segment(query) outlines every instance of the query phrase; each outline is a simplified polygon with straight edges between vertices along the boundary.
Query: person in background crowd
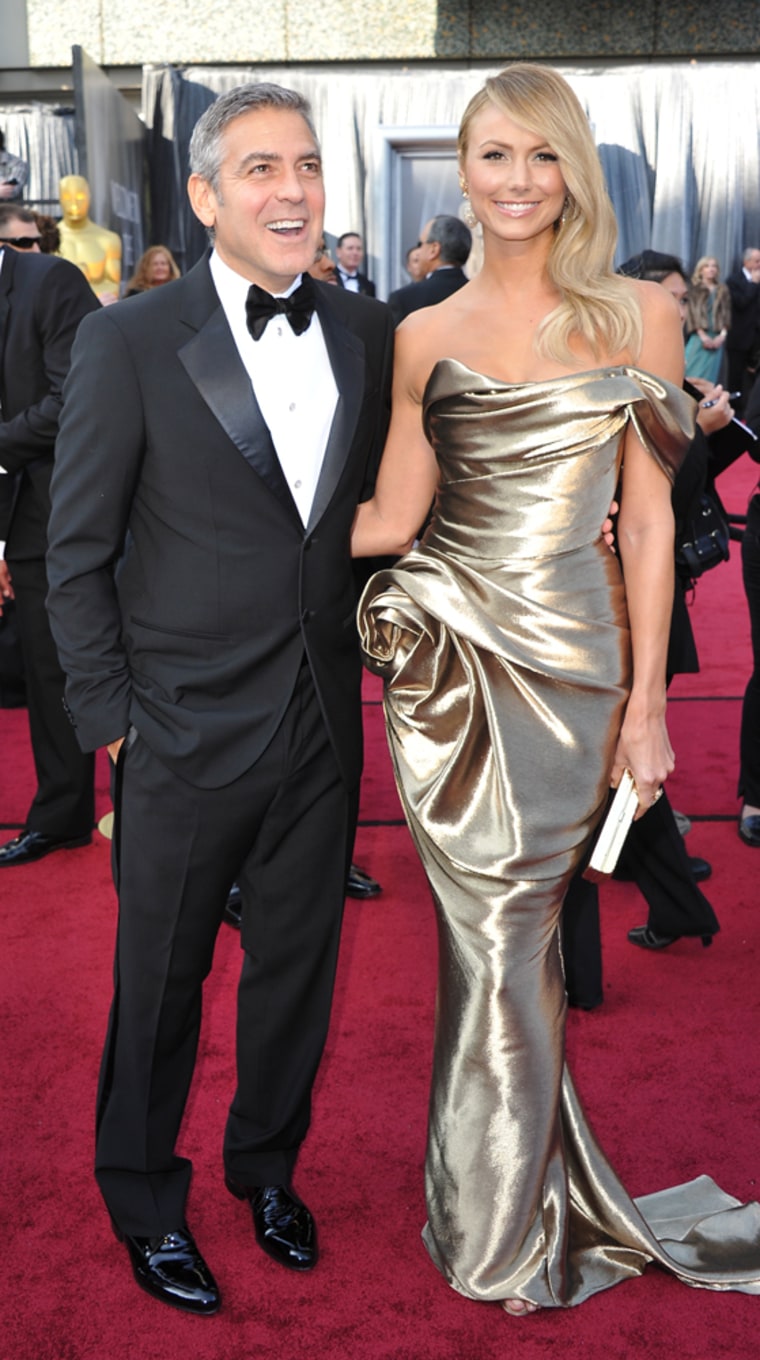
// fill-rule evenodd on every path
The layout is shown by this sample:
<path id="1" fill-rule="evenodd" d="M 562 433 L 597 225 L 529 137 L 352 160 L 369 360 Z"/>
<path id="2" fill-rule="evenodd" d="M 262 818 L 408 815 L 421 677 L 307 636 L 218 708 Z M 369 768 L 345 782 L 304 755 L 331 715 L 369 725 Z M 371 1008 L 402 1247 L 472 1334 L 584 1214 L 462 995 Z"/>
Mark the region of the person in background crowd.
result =
<path id="1" fill-rule="evenodd" d="M 739 836 L 746 845 L 760 849 L 760 483 L 749 499 L 746 524 L 741 543 L 743 579 L 750 617 L 753 670 L 747 685 L 743 701 L 740 735 L 740 774 L 738 792 L 742 802 L 738 825 Z M 752 386 L 745 413 L 745 422 L 760 438 L 760 377 Z M 755 461 L 760 461 L 760 442 L 750 446 L 749 451 Z"/>
<path id="2" fill-rule="evenodd" d="M 167 283 L 180 277 L 180 271 L 173 256 L 167 247 L 157 244 L 147 248 L 138 261 L 133 274 L 126 284 L 125 296 L 130 297 Z"/>
<path id="3" fill-rule="evenodd" d="M 686 344 L 685 357 L 687 379 L 699 378 L 716 385 L 721 375 L 725 344 L 731 319 L 731 296 L 727 285 L 720 282 L 719 267 L 716 257 L 701 257 L 693 271 L 688 294 L 688 311 L 686 325 Z"/>
<path id="4" fill-rule="evenodd" d="M 411 312 L 442 302 L 467 283 L 464 267 L 470 254 L 472 235 L 468 226 L 457 217 L 441 214 L 430 220 L 424 227 L 417 248 L 417 267 L 424 275 L 420 282 L 413 282 L 394 291 L 389 295 L 388 304 L 397 326 Z"/>
<path id="5" fill-rule="evenodd" d="M 346 232 L 338 238 L 335 252 L 337 264 L 336 279 L 337 284 L 347 290 L 373 297 L 376 295 L 375 284 L 360 270 L 364 257 L 364 248 L 361 236 L 354 232 Z"/>
<path id="6" fill-rule="evenodd" d="M 26 693 L 22 650 L 10 576 L 4 558 L 4 543 L 0 542 L 0 707 L 18 707 L 26 704 Z M 42 243 L 35 215 L 18 203 L 0 203 L 0 252 L 6 248 L 36 254 L 40 253 Z M 0 524 L 7 523 L 16 483 L 6 476 L 0 484 Z M 4 327 L 0 325 L 0 353 L 4 347 Z"/>
<path id="7" fill-rule="evenodd" d="M 55 255 L 59 253 L 60 247 L 60 233 L 57 221 L 52 216 L 34 211 L 34 215 L 40 236 L 40 249 L 42 253 Z"/>
<path id="8" fill-rule="evenodd" d="M 426 277 L 426 270 L 421 258 L 421 247 L 422 243 L 418 241 L 415 246 L 409 248 L 406 255 L 405 262 L 405 269 L 413 283 L 419 282 Z"/>
<path id="9" fill-rule="evenodd" d="M 19 869 L 53 852 L 90 843 L 94 821 L 94 757 L 82 753 L 64 706 L 65 680 L 52 636 L 45 602 L 48 586 L 45 563 L 51 480 L 64 381 L 69 368 L 71 348 L 80 320 L 99 306 L 80 271 L 65 261 L 39 253 L 36 222 L 25 209 L 0 208 L 0 236 L 30 232 L 36 244 L 30 249 L 10 249 L 0 241 L 0 409 L 0 540 L 7 540 L 4 550 L 0 544 L 0 600 L 13 598 L 21 648 L 37 787 L 20 834 L 0 847 L 0 870 Z M 2 219 L 11 211 L 21 214 L 15 226 Z"/>
<path id="10" fill-rule="evenodd" d="M 35 213 L 19 204 L 7 204 L 0 204 L 0 249 L 6 246 L 18 251 L 40 253 L 42 248 L 42 238 Z"/>
<path id="11" fill-rule="evenodd" d="M 337 284 L 335 265 L 331 257 L 329 250 L 323 237 L 312 264 L 308 271 L 312 277 L 326 283 Z"/>
<path id="12" fill-rule="evenodd" d="M 23 196 L 23 191 L 28 179 L 28 165 L 24 160 L 8 152 L 5 147 L 4 133 L 0 129 L 0 201 L 20 201 Z"/>
<path id="13" fill-rule="evenodd" d="M 704 858 L 688 855 L 666 789 L 656 804 L 632 826 L 618 861 L 615 877 L 635 881 L 648 904 L 647 924 L 630 929 L 628 939 L 640 947 L 652 950 L 664 949 L 683 936 L 696 937 L 708 945 L 720 927 L 711 904 L 696 884 L 712 875 L 711 865 Z M 676 524 L 675 541 L 676 549 L 688 523 L 692 520 L 709 475 L 710 446 L 708 438 L 730 424 L 734 413 L 725 390 L 697 379 L 705 393 L 697 411 L 697 428 L 673 484 L 672 501 Z M 675 674 L 698 671 L 699 665 L 686 599 L 692 582 L 676 573 L 666 670 L 668 684 Z M 686 319 L 688 303 L 688 281 L 677 257 L 648 249 L 620 266 L 620 274 L 660 284 L 676 301 L 683 324 Z"/>
<path id="14" fill-rule="evenodd" d="M 725 345 L 728 365 L 727 385 L 729 390 L 740 392 L 741 396 L 737 399 L 737 409 L 743 409 L 748 391 L 755 375 L 749 371 L 754 366 L 760 335 L 760 248 L 752 246 L 744 250 L 742 267 L 727 276 L 726 283 L 731 297 L 731 320 Z"/>

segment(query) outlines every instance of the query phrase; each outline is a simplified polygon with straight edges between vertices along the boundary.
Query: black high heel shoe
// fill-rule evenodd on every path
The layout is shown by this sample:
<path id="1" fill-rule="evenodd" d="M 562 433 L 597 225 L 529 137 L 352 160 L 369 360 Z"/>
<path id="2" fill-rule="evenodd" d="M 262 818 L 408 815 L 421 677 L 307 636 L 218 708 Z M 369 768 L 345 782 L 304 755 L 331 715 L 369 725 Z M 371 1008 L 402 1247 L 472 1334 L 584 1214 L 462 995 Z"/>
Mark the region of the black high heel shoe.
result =
<path id="1" fill-rule="evenodd" d="M 628 938 L 630 942 L 640 947 L 651 950 L 661 950 L 673 944 L 683 936 L 673 936 L 660 934 L 647 925 L 631 928 L 628 933 Z M 691 937 L 701 939 L 703 947 L 710 947 L 714 938 L 710 933 L 697 937 Z"/>

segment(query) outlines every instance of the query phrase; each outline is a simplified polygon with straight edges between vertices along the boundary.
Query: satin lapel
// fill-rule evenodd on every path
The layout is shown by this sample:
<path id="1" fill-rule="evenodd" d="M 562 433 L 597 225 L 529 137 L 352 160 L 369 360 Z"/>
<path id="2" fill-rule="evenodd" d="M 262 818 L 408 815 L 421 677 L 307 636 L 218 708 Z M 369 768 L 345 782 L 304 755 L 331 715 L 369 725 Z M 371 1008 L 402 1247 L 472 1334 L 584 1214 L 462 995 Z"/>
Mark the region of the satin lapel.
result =
<path id="1" fill-rule="evenodd" d="M 283 473 L 268 429 L 255 398 L 249 378 L 241 361 L 221 305 L 217 305 L 202 327 L 178 352 L 178 357 L 200 394 L 230 438 L 257 474 L 282 503 L 290 509 L 300 523 L 300 518 Z"/>
<path id="2" fill-rule="evenodd" d="M 327 300 L 320 295 L 317 301 L 317 310 L 339 395 L 307 528 L 311 530 L 324 513 L 334 493 L 345 466 L 353 440 L 364 395 L 365 363 L 363 342 L 338 319 Z"/>

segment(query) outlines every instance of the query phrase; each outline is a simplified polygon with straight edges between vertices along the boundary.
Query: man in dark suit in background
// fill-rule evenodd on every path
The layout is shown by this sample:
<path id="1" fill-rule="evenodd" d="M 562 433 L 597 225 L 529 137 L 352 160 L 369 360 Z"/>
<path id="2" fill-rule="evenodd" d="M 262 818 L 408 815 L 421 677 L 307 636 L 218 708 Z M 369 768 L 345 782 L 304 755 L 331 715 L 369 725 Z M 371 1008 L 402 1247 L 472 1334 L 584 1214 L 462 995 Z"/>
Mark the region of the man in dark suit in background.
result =
<path id="1" fill-rule="evenodd" d="M 388 302 L 396 326 L 413 311 L 439 303 L 465 285 L 468 280 L 463 268 L 470 254 L 472 238 L 469 228 L 457 217 L 442 214 L 435 217 L 424 227 L 417 250 L 421 267 L 427 275 L 419 282 L 411 283 L 391 293 Z"/>
<path id="2" fill-rule="evenodd" d="M 341 235 L 338 239 L 335 252 L 337 262 L 335 280 L 344 289 L 375 298 L 376 292 L 375 285 L 360 268 L 364 258 L 364 248 L 361 236 L 354 232 L 348 232 Z"/>
<path id="3" fill-rule="evenodd" d="M 0 483 L 0 707 L 26 707 L 26 693 L 22 655 L 9 572 L 4 557 L 5 548 L 1 536 L 6 533 L 14 482 Z M 0 252 L 6 248 L 40 254 L 41 239 L 34 215 L 19 203 L 0 203 Z M 2 151 L 2 134 L 0 134 L 0 154 Z"/>
<path id="4" fill-rule="evenodd" d="M 756 363 L 758 349 L 760 345 L 760 249 L 748 246 L 743 253 L 742 267 L 728 276 L 726 281 L 731 297 L 731 321 L 726 342 L 727 363 L 728 367 L 727 388 L 742 394 L 736 403 L 738 410 L 743 407 L 755 373 L 748 374 L 748 368 L 751 362 Z"/>
<path id="5" fill-rule="evenodd" d="M 237 1023 L 238 1083 L 227 1121 L 223 1157 L 228 1190 L 251 1205 L 257 1242 L 282 1266 L 307 1271 L 318 1259 L 314 1220 L 290 1184 L 297 1154 L 309 1126 L 311 1090 L 327 1032 L 346 880 L 356 821 L 361 758 L 360 667 L 349 537 L 357 502 L 369 495 L 387 424 L 393 328 L 383 305 L 307 278 L 323 231 L 324 192 L 319 148 L 307 103 L 295 92 L 262 83 L 231 90 L 206 109 L 191 139 L 189 197 L 215 248 L 186 277 L 100 313 L 82 326 L 67 384 L 53 487 L 49 608 L 68 683 L 67 696 L 84 750 L 106 744 L 115 763 L 115 850 L 120 903 L 116 988 L 101 1072 L 96 1151 L 96 1177 L 139 1284 L 158 1299 L 201 1315 L 216 1311 L 220 1293 L 187 1227 L 184 1210 L 192 1167 L 174 1151 L 199 1041 L 202 991 L 230 883 L 236 875 L 242 894 L 242 964 Z"/>
<path id="6" fill-rule="evenodd" d="M 60 667 L 45 608 L 47 581 L 45 569 L 51 477 L 64 380 L 69 367 L 71 346 L 81 319 L 100 307 L 80 270 L 67 262 L 40 254 L 34 248 L 14 249 L 0 242 L 0 538 L 7 541 L 4 553 L 0 543 L 0 601 L 14 597 L 24 666 L 31 741 L 38 785 L 21 834 L 0 847 L 0 869 L 28 864 L 51 852 L 90 842 L 94 817 L 94 758 L 82 753 L 63 707 L 65 677 Z M 0 237 L 36 240 L 40 235 L 25 210 L 5 208 L 0 223 Z"/>

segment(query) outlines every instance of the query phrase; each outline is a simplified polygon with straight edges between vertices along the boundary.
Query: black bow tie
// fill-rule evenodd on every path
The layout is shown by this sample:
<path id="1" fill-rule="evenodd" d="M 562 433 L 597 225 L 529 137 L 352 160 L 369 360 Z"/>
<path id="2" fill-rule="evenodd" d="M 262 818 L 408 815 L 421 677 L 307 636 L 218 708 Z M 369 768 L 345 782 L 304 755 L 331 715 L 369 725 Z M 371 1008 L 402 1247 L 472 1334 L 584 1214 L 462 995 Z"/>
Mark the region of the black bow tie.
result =
<path id="1" fill-rule="evenodd" d="M 315 292 L 310 275 L 304 275 L 298 288 L 289 297 L 275 297 L 253 283 L 249 289 L 246 302 L 246 316 L 248 329 L 255 341 L 260 339 L 270 319 L 278 314 L 286 316 L 292 329 L 296 335 L 300 335 L 308 329 L 315 306 Z"/>

